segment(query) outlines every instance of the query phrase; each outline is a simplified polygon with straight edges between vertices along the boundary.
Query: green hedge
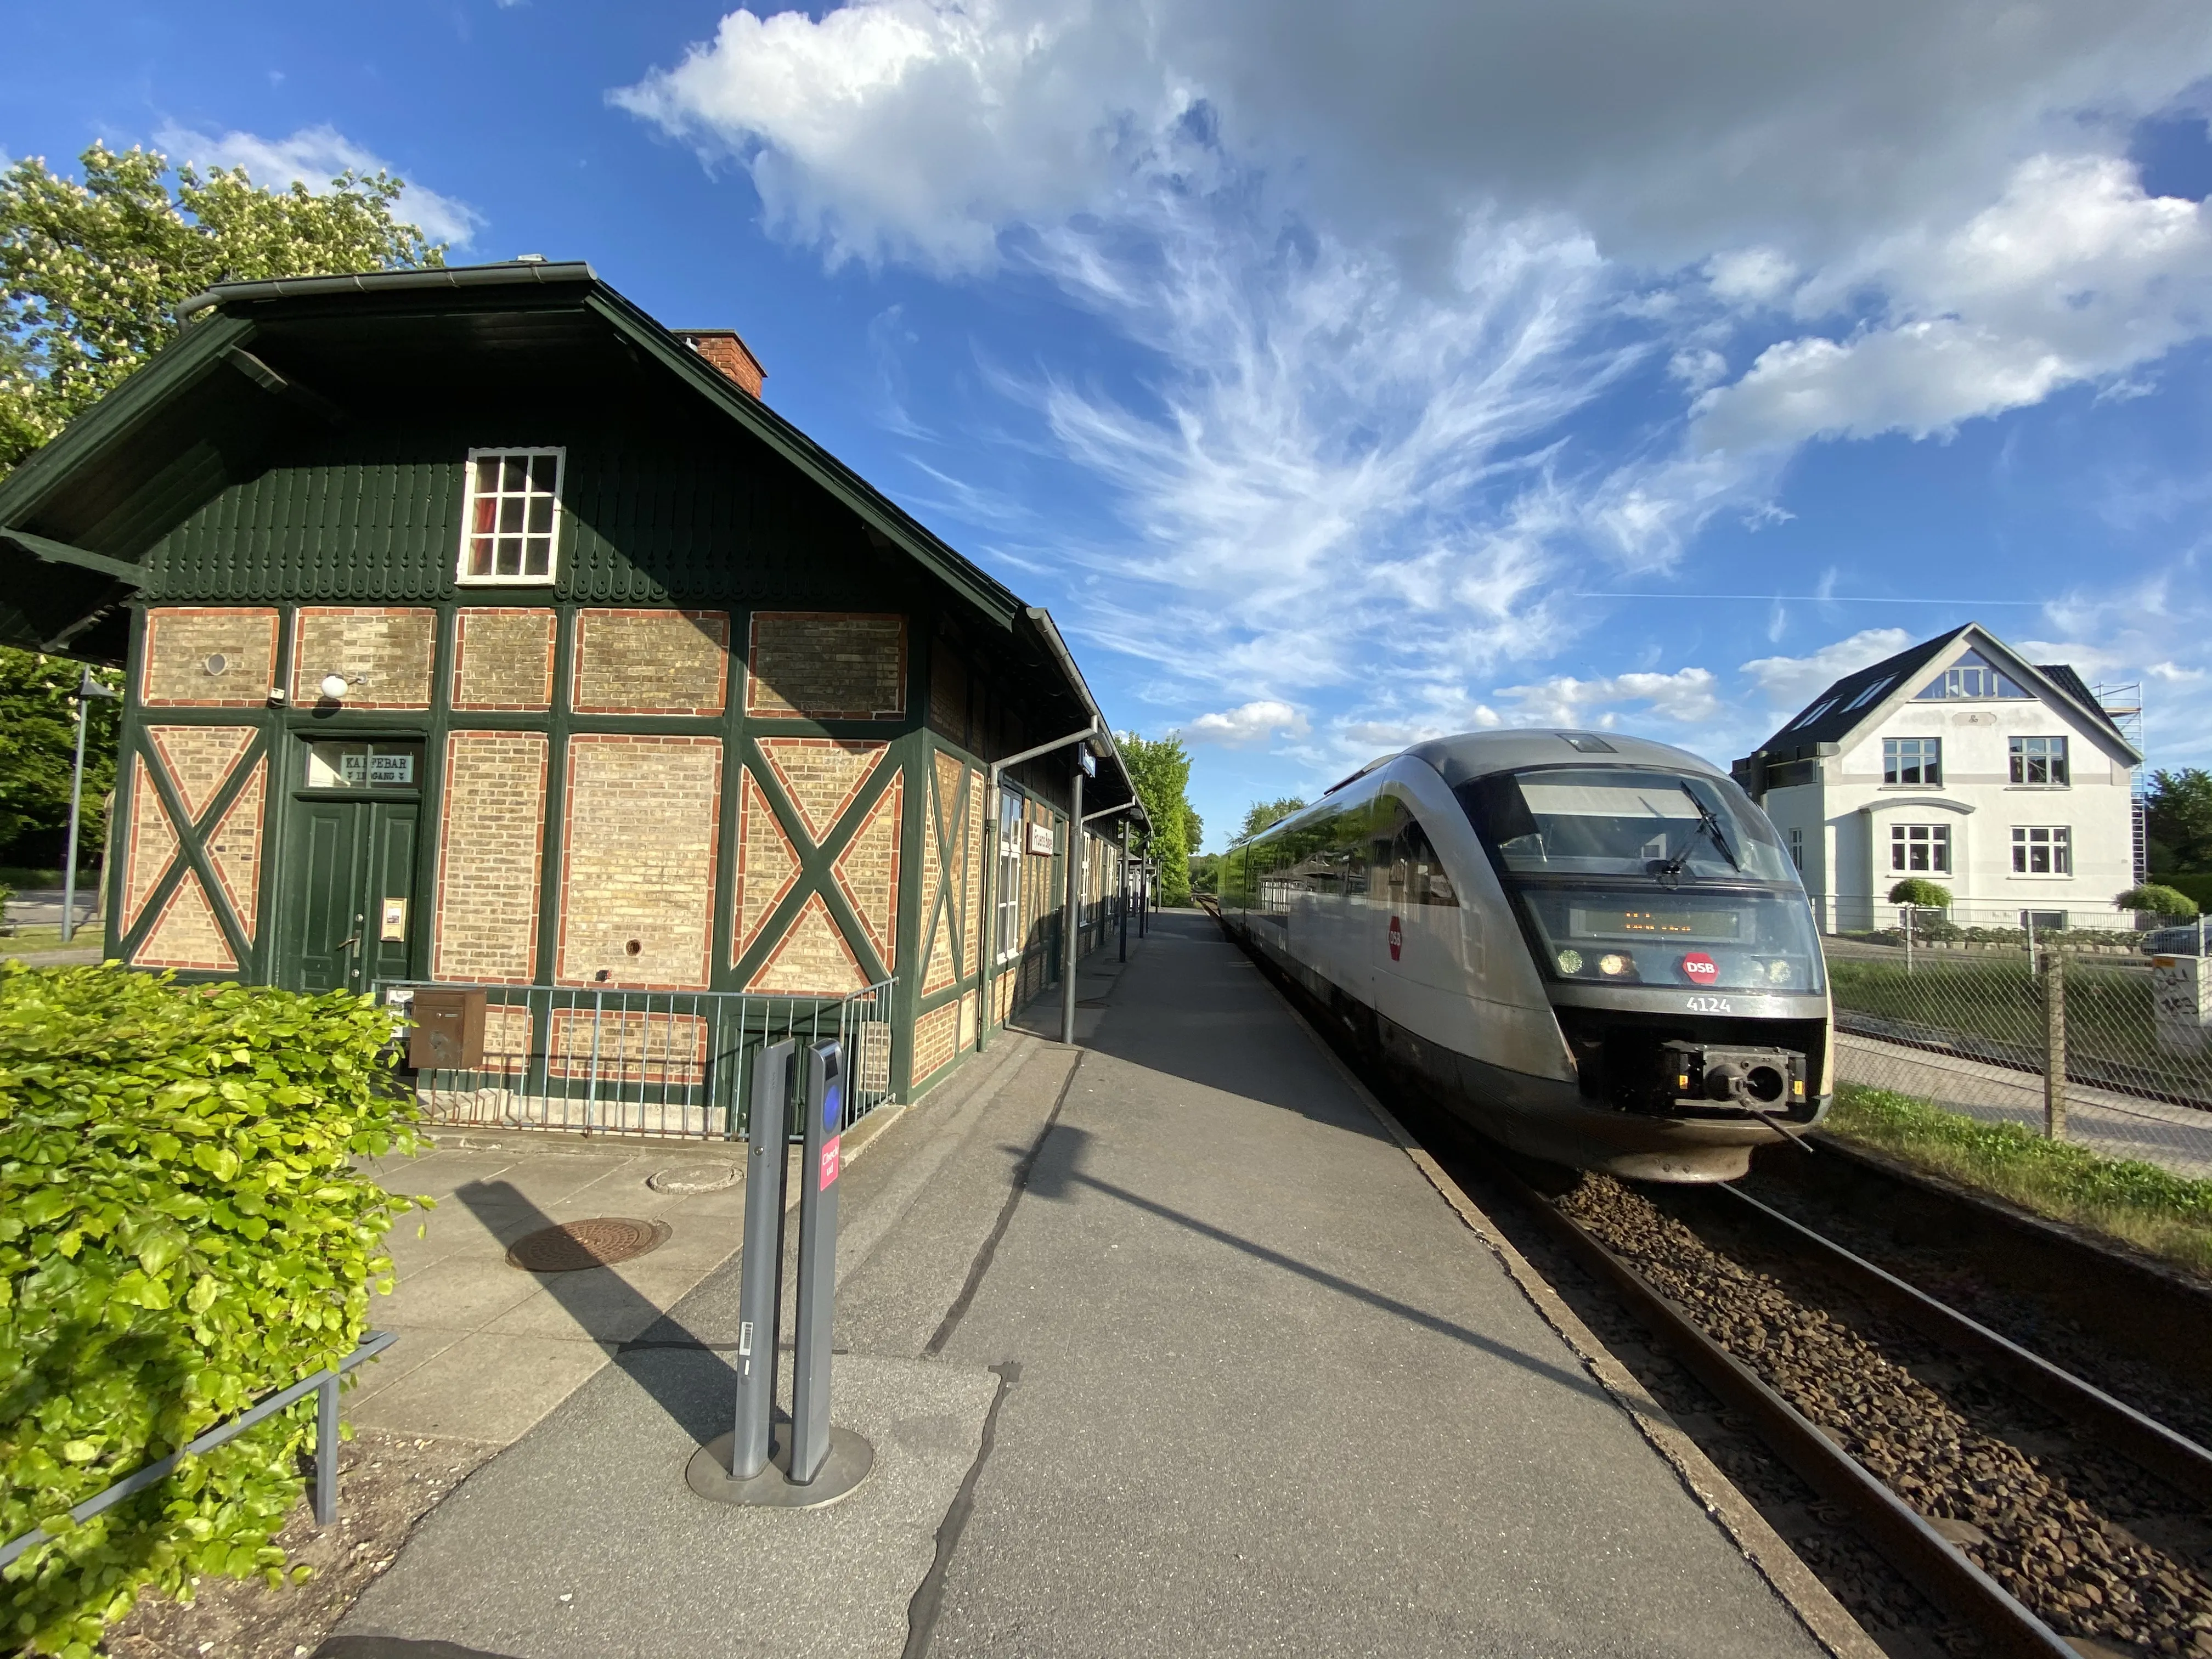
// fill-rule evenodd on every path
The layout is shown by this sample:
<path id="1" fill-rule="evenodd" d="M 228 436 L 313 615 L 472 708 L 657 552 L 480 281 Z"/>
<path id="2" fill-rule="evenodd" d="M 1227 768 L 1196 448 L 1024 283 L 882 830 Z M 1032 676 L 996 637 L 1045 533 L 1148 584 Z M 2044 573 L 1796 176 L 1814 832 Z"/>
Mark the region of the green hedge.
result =
<path id="1" fill-rule="evenodd" d="M 2171 874 L 2154 875 L 2151 878 L 2154 883 L 2170 887 L 2195 901 L 2201 909 L 2212 910 L 2212 873 L 2183 875 Z"/>
<path id="2" fill-rule="evenodd" d="M 300 1455 L 313 1438 L 313 1395 L 81 1527 L 69 1522 L 69 1509 L 279 1388 L 350 1352 L 367 1328 L 370 1286 L 391 1288 L 380 1237 L 414 1200 L 389 1194 L 353 1170 L 350 1157 L 414 1147 L 410 1104 L 390 1083 L 391 1018 L 363 997 L 310 996 L 232 985 L 198 989 L 112 966 L 38 970 L 0 966 L 0 1539 L 42 1525 L 62 1535 L 25 1553 L 0 1577 L 0 1634 L 41 1651 L 84 1656 L 146 1583 L 185 1599 L 200 1574 L 281 1576 L 284 1556 L 270 1541 L 302 1489 Z"/>

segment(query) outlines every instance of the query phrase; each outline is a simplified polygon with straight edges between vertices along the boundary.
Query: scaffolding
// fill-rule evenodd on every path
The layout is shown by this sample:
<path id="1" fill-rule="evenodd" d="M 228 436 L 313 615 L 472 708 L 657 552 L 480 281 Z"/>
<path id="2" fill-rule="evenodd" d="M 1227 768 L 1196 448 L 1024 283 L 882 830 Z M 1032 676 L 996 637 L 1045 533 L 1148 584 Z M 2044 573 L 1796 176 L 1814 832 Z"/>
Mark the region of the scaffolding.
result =
<path id="1" fill-rule="evenodd" d="M 2091 693 L 2118 730 L 2140 756 L 2146 751 L 2144 713 L 2141 682 L 2093 685 Z M 2130 801 L 2134 882 L 2140 885 L 2149 879 L 2147 825 L 2148 780 L 2144 765 L 2139 761 L 2130 773 Z"/>

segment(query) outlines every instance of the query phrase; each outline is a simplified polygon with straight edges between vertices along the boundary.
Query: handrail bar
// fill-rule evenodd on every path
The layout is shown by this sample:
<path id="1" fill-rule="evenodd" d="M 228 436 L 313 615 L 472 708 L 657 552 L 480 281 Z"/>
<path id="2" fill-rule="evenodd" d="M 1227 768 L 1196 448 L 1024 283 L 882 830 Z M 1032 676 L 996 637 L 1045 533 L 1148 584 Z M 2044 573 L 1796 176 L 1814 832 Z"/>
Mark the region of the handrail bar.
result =
<path id="1" fill-rule="evenodd" d="M 169 1477 L 184 1458 L 208 1452 L 316 1389 L 326 1390 L 319 1412 L 316 1448 L 316 1520 L 325 1527 L 336 1519 L 337 1442 L 336 1388 L 340 1377 L 378 1355 L 397 1340 L 397 1332 L 374 1331 L 335 1367 L 318 1371 L 303 1380 L 264 1398 L 238 1416 L 208 1431 L 169 1455 L 109 1486 L 70 1510 L 72 1520 L 80 1523 Z M 32 1547 L 58 1537 L 40 1527 L 0 1547 L 0 1568 L 3 1568 Z"/>

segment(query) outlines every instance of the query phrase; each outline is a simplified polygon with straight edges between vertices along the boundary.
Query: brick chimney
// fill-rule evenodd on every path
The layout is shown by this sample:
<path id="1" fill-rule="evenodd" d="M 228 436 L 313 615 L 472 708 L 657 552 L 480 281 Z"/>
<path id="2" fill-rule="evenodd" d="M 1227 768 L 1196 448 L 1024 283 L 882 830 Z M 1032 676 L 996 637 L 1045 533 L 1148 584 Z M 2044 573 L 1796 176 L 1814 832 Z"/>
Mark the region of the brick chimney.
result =
<path id="1" fill-rule="evenodd" d="M 766 372 L 735 330 L 699 329 L 670 331 L 714 368 L 753 398 L 760 399 Z"/>

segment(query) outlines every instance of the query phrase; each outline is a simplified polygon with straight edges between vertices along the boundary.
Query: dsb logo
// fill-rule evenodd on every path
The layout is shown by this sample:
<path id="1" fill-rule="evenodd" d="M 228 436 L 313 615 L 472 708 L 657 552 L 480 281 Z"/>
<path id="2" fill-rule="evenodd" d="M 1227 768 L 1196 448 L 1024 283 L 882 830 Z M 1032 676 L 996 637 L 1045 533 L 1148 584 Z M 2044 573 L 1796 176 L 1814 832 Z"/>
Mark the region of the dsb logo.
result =
<path id="1" fill-rule="evenodd" d="M 1401 959 L 1403 938 L 1401 919 L 1394 915 L 1390 919 L 1388 938 L 1390 957 L 1395 962 Z"/>
<path id="2" fill-rule="evenodd" d="M 1714 958 L 1705 952 L 1698 951 L 1686 955 L 1679 966 L 1686 978 L 1702 986 L 1711 986 L 1717 982 L 1719 969 Z"/>

